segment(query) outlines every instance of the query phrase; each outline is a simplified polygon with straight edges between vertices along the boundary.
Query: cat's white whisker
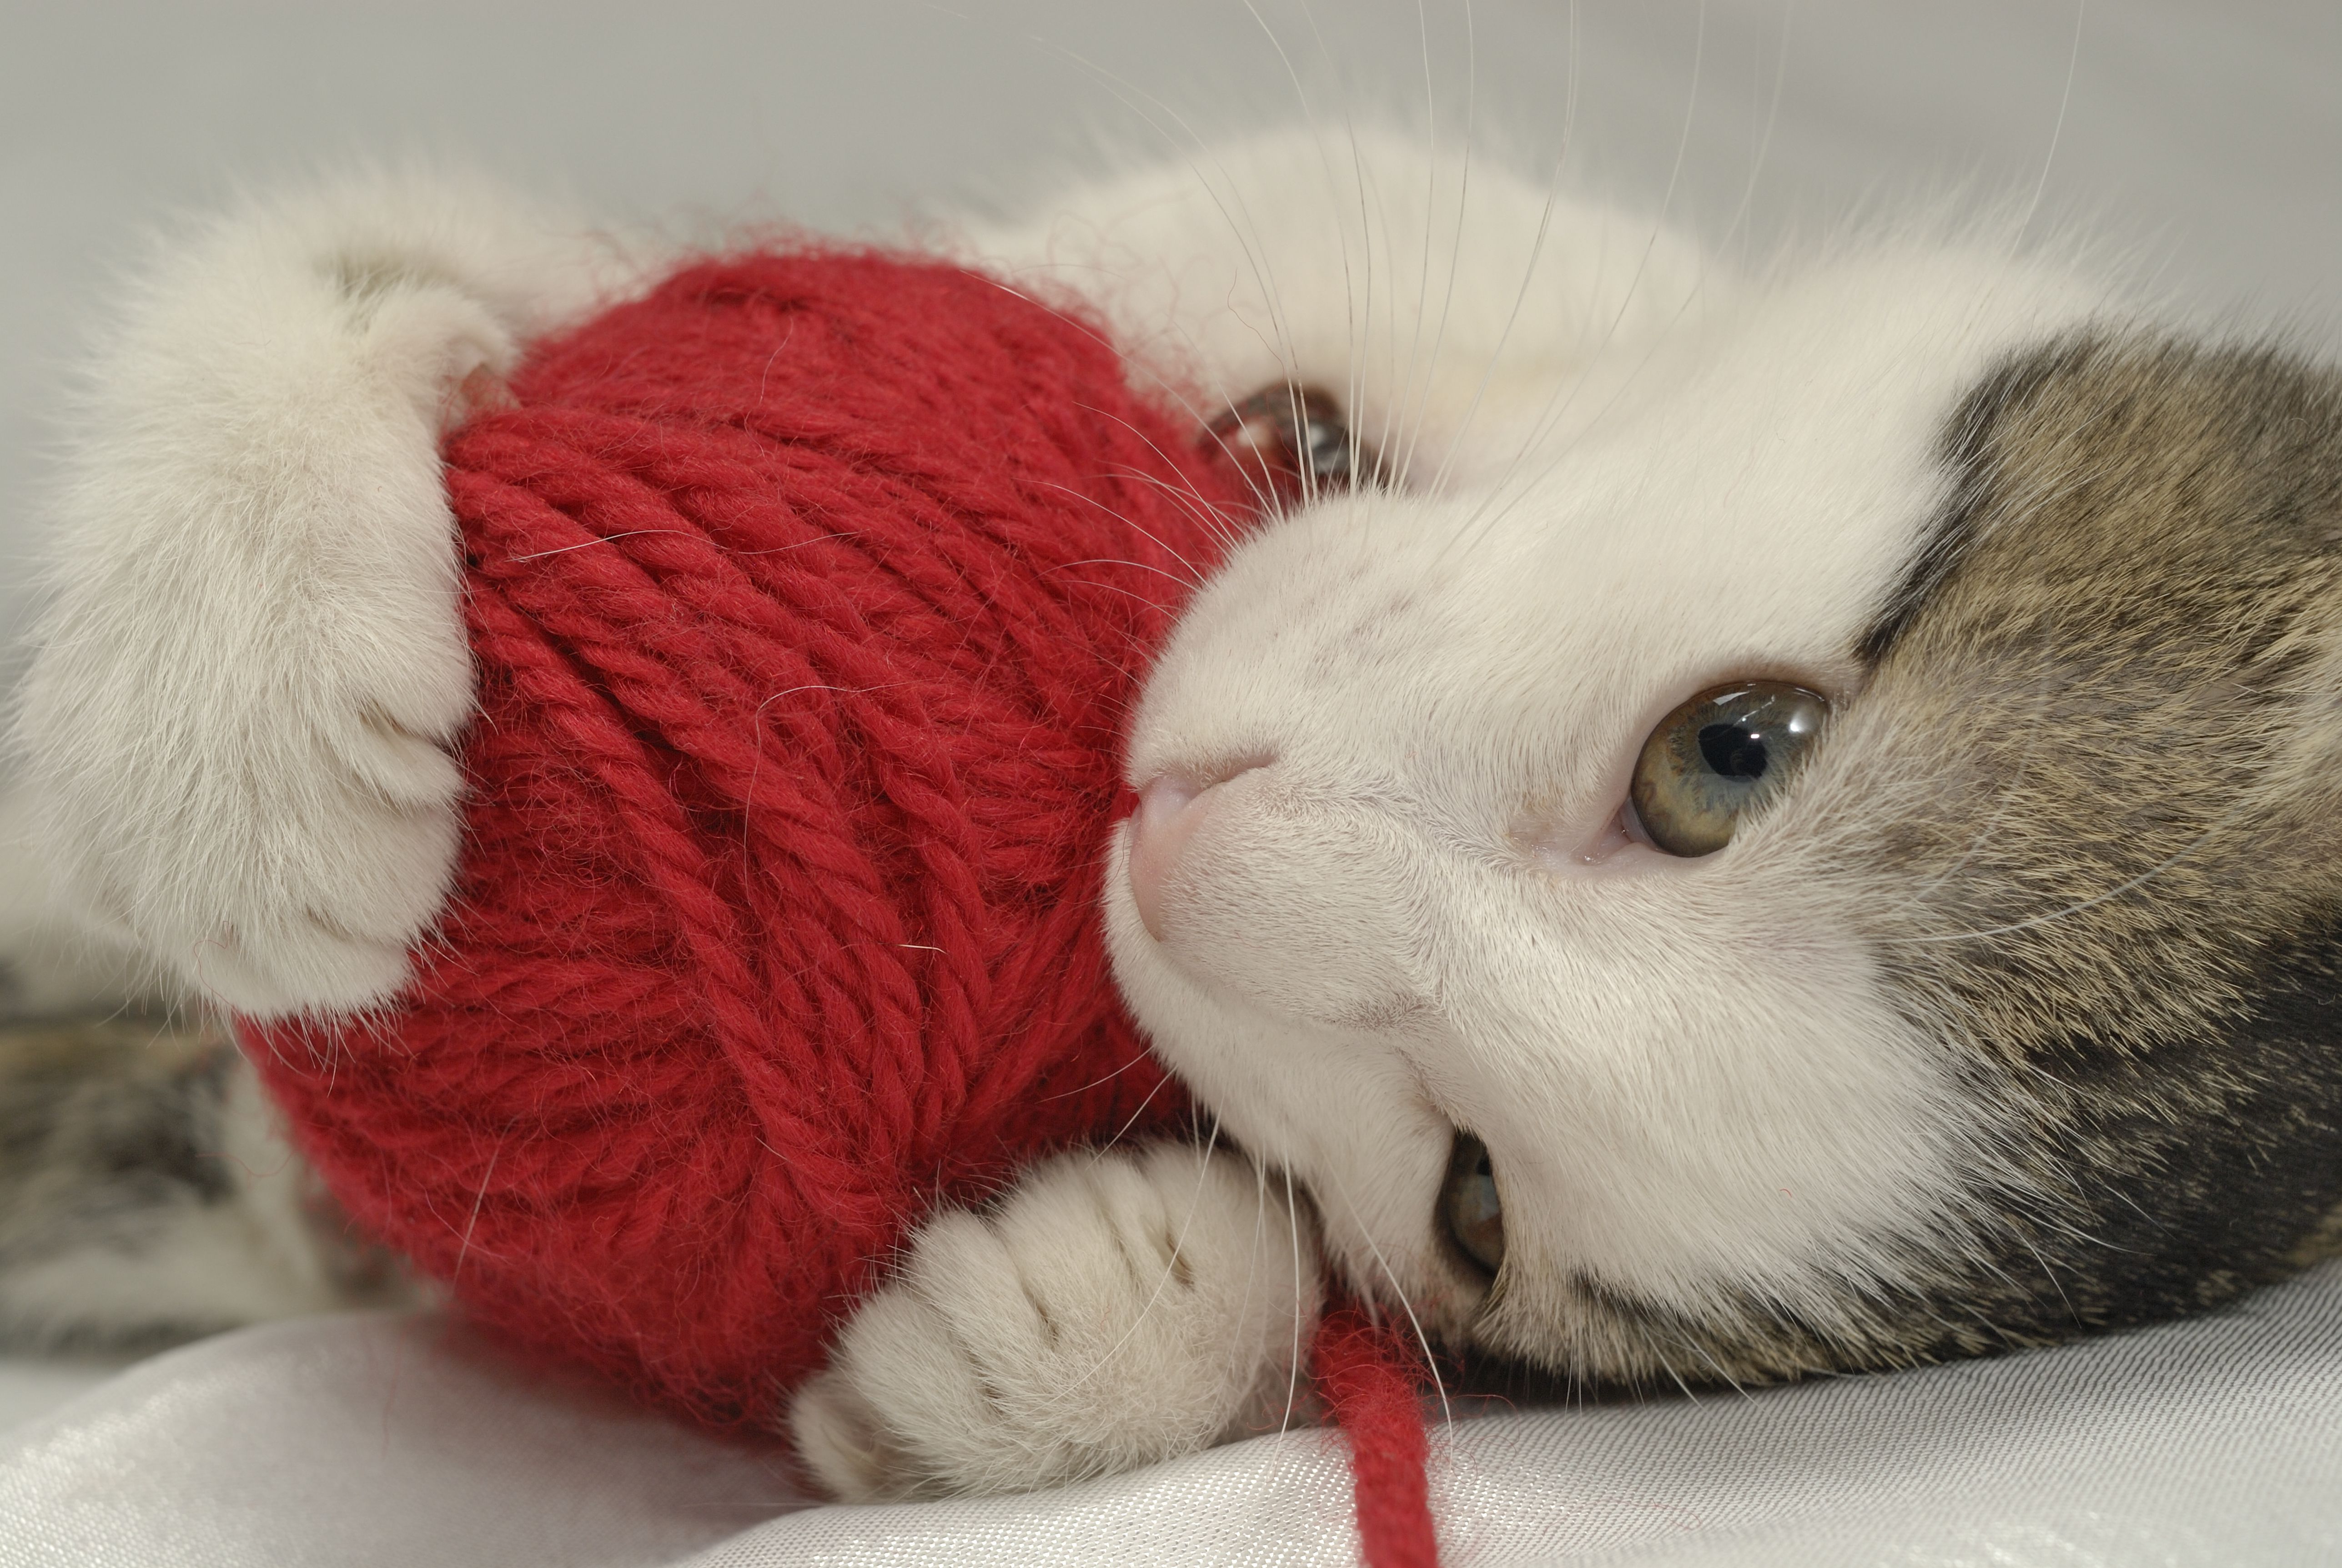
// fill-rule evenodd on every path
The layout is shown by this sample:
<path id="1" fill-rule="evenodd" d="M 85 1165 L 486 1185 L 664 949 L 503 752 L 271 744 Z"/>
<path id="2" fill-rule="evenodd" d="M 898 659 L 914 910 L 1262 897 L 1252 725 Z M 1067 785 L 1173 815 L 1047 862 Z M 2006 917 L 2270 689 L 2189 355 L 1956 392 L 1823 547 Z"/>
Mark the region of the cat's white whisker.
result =
<path id="1" fill-rule="evenodd" d="M 2074 29 L 2059 102 L 2039 174 L 2022 216 L 2010 238 L 2012 250 L 2019 245 L 2044 196 L 2070 106 L 2074 85 L 2077 71 L 2088 0 L 2076 0 Z"/>
<path id="2" fill-rule="evenodd" d="M 1297 1401 L 1301 1363 L 1301 1339 L 1304 1324 L 1304 1273 L 1300 1248 L 1301 1234 L 1291 1173 L 1288 1169 L 1281 1171 L 1285 1192 L 1289 1231 L 1292 1240 L 1292 1264 L 1296 1300 L 1286 1401 L 1278 1429 L 1280 1435 L 1288 1431 Z"/>
<path id="3" fill-rule="evenodd" d="M 1754 225 L 1751 221 L 1756 193 L 1772 145 L 1787 78 L 1791 25 L 1796 0 L 1783 0 L 1780 37 L 1777 44 L 1769 102 L 1752 159 L 1748 177 L 1735 212 L 1716 243 L 1719 250 L 1730 245 L 1736 234 L 1742 238 L 1741 262 L 1745 268 L 1752 259 L 1748 251 L 1753 242 Z"/>

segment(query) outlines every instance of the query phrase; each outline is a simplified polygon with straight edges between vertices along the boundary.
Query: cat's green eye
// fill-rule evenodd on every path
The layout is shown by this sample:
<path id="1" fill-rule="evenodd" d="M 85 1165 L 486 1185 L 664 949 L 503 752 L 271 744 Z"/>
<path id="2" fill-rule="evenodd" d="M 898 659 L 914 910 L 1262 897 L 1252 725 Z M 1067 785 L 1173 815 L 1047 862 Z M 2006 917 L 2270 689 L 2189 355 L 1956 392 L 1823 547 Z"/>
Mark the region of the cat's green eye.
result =
<path id="1" fill-rule="evenodd" d="M 1740 820 L 1776 794 L 1816 738 L 1827 714 L 1827 700 L 1810 690 L 1782 682 L 1751 681 L 1705 691 L 1671 713 L 1648 736 L 1636 764 L 1628 798 L 1638 824 L 1654 846 L 1672 855 L 1693 857 L 1713 854 L 1728 844 Z"/>
<path id="2" fill-rule="evenodd" d="M 1438 1200 L 1438 1218 L 1450 1241 L 1463 1256 L 1493 1276 L 1502 1264 L 1505 1254 L 1504 1216 L 1488 1152 L 1481 1141 L 1468 1134 L 1458 1133 L 1452 1146 L 1450 1166 Z"/>

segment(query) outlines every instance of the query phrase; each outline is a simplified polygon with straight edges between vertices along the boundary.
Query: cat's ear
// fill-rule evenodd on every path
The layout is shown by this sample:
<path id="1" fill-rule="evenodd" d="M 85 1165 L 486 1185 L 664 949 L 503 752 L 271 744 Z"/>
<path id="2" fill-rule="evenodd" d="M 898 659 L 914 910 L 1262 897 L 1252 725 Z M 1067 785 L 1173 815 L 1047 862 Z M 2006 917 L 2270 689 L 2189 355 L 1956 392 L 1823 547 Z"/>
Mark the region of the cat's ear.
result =
<path id="1" fill-rule="evenodd" d="M 36 835 L 62 897 L 207 993 L 250 1014 L 364 1007 L 403 984 L 407 947 L 435 915 L 453 869 L 460 781 L 446 750 L 471 710 L 470 669 L 457 604 L 459 562 L 436 450 L 440 432 L 511 369 L 529 337 L 628 285 L 653 258 L 481 182 L 408 174 L 365 175 L 245 206 L 161 242 L 88 364 L 47 549 L 49 602 L 40 621 L 15 734 L 38 819 Z"/>

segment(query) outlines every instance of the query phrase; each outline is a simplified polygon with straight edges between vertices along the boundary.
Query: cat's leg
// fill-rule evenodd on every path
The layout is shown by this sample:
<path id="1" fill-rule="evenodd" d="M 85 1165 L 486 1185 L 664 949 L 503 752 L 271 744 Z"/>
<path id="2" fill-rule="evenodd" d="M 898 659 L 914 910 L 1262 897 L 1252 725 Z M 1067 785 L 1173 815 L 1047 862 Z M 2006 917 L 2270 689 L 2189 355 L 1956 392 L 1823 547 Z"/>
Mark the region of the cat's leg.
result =
<path id="1" fill-rule="evenodd" d="M 355 1236 L 290 1144 L 249 1067 L 215 1031 L 125 1012 L 107 1018 L 0 1023 L 0 1346 L 144 1346 L 263 1320 L 354 1305 L 410 1303 L 417 1294 L 389 1256 Z"/>
<path id="2" fill-rule="evenodd" d="M 822 1485 L 847 1500 L 1026 1490 L 1160 1461 L 1253 1431 L 1275 1430 L 1293 1408 L 1296 1367 L 1319 1308 L 1321 1283 L 1313 1222 L 1285 1183 L 1231 1154 L 1165 1144 L 1133 1152 L 1071 1154 L 1035 1168 L 990 1212 L 944 1212 L 916 1233 L 896 1277 L 862 1304 L 839 1342 L 829 1369 L 799 1393 L 791 1418 L 800 1453 Z"/>
<path id="3" fill-rule="evenodd" d="M 638 265 L 620 246 L 484 185 L 379 175 L 246 208 L 164 245 L 90 367 L 49 553 L 49 593 L 16 732 L 38 817 L 35 834 L 67 904 L 128 939 L 206 995 L 250 1014 L 356 1009 L 393 993 L 405 977 L 405 951 L 438 912 L 456 854 L 458 775 L 448 751 L 473 704 L 455 535 L 437 462 L 437 435 L 513 365 L 525 339 L 629 284 Z"/>

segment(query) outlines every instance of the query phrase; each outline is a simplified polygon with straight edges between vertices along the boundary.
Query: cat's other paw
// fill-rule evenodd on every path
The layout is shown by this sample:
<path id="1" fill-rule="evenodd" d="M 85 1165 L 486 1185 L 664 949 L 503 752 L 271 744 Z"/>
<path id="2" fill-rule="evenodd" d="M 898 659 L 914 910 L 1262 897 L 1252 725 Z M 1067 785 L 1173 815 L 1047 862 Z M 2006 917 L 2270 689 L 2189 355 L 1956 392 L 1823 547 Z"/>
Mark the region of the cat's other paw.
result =
<path id="1" fill-rule="evenodd" d="M 451 751 L 473 705 L 455 534 L 439 470 L 439 432 L 513 366 L 525 335 L 589 300 L 616 268 L 498 193 L 409 176 L 375 179 L 248 211 L 194 235 L 161 258 L 95 364 L 51 553 L 51 594 L 25 690 L 17 735 L 57 893 L 83 915 L 125 936 L 205 994 L 250 1014 L 355 1011 L 392 995 L 407 977 L 407 951 L 435 918 L 454 875 L 462 781 Z"/>
<path id="2" fill-rule="evenodd" d="M 1162 1461 L 1274 1422 L 1287 1403 L 1295 1363 L 1320 1304 L 1320 1272 L 1309 1214 L 1290 1203 L 1286 1187 L 1237 1156 L 1167 1144 L 1131 1154 L 1072 1154 L 1034 1169 L 995 1211 L 941 1213 L 916 1234 L 897 1276 L 865 1302 L 843 1333 L 828 1369 L 799 1393 L 790 1417 L 801 1457 L 821 1485 L 847 1501 L 1026 1490 Z"/>

